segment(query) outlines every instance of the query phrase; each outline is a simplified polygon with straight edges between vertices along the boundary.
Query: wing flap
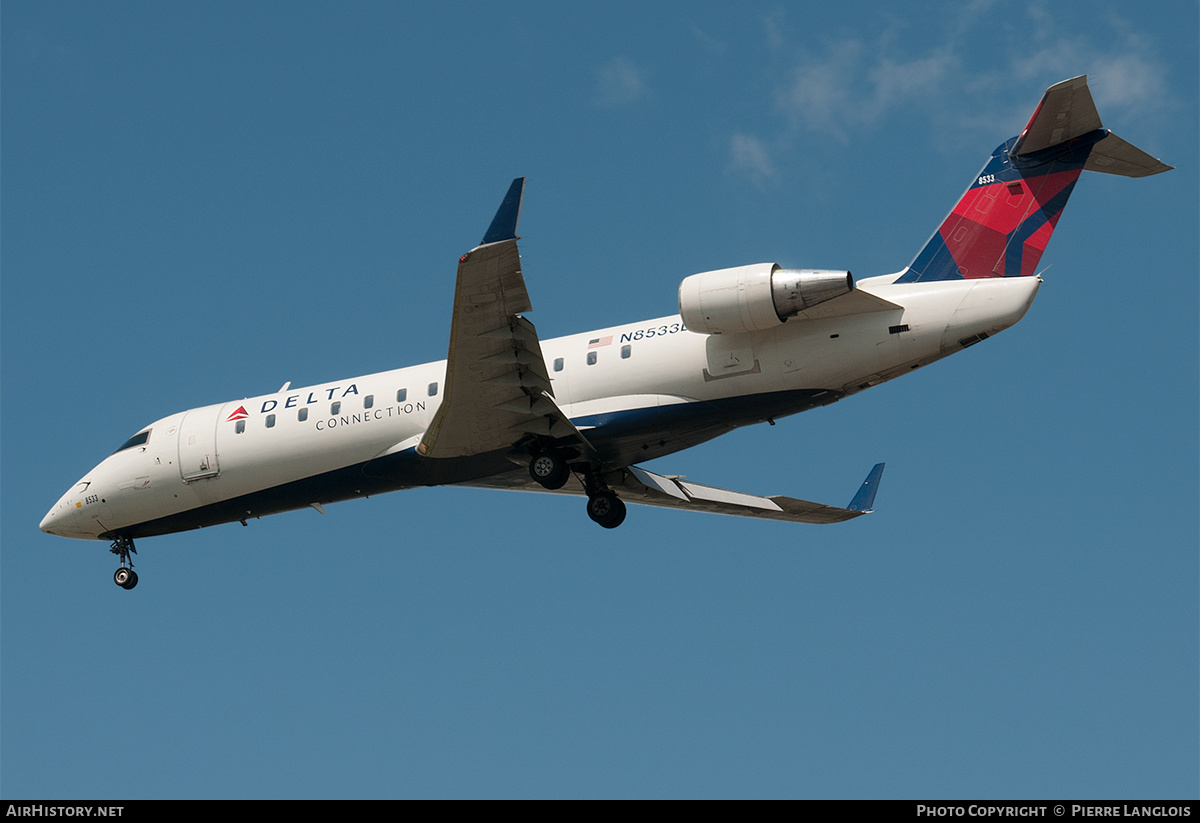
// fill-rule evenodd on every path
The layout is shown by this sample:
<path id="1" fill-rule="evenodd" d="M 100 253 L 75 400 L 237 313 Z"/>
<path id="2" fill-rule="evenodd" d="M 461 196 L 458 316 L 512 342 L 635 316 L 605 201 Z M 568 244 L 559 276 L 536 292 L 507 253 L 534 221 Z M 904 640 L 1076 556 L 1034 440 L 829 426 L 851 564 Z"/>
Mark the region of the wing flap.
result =
<path id="1" fill-rule="evenodd" d="M 689 500 L 746 508 L 760 509 L 766 511 L 782 511 L 781 507 L 769 498 L 743 493 L 677 480 L 676 484 L 682 489 Z"/>

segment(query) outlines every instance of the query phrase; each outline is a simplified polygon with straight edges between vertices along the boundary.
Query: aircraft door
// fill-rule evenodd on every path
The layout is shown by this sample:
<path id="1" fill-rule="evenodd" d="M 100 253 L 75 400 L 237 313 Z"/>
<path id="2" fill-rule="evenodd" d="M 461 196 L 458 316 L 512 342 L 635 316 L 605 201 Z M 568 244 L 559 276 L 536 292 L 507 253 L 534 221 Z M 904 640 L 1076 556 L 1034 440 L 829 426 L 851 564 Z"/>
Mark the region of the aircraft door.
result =
<path id="1" fill-rule="evenodd" d="M 565 368 L 565 358 L 560 356 L 549 362 L 547 372 L 551 380 L 551 388 L 556 404 L 562 407 L 570 404 L 571 400 L 570 386 L 568 376 L 568 372 Z"/>
<path id="2" fill-rule="evenodd" d="M 189 410 L 180 425 L 178 445 L 180 477 L 187 482 L 218 475 L 220 471 L 216 447 L 216 431 L 221 405 Z"/>

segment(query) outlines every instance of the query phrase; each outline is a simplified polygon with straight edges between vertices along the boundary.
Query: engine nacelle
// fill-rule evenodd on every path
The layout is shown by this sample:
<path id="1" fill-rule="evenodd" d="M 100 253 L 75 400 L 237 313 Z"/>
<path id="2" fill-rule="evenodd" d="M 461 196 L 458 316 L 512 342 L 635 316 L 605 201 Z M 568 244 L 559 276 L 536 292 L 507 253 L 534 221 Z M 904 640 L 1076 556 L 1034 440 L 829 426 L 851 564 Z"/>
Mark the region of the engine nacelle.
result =
<path id="1" fill-rule="evenodd" d="M 790 317 L 818 304 L 850 292 L 855 288 L 850 271 L 808 270 L 787 270 L 771 262 L 694 274 L 684 279 L 679 287 L 679 310 L 688 330 L 709 334 L 742 333 L 767 330 L 783 323 Z"/>

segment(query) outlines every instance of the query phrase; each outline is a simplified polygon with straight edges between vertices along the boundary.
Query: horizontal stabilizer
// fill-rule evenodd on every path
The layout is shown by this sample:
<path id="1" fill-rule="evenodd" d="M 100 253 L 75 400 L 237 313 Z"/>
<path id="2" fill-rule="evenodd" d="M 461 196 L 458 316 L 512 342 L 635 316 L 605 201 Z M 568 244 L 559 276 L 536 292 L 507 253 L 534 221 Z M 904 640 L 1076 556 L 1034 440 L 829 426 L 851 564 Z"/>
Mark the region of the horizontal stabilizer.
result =
<path id="1" fill-rule="evenodd" d="M 1084 166 L 1085 170 L 1114 174 L 1129 177 L 1144 177 L 1174 169 L 1110 132 L 1107 136 L 1100 140 L 1092 149 Z"/>
<path id="2" fill-rule="evenodd" d="M 1048 89 L 1031 119 L 1010 150 L 1010 155 L 1015 158 L 1023 157 L 1055 147 L 1104 128 L 1087 84 L 1087 76 L 1083 75 L 1057 84 Z M 1142 177 L 1167 171 L 1173 168 L 1109 132 L 1093 146 L 1084 166 L 1085 170 L 1114 174 L 1130 177 Z"/>
<path id="3" fill-rule="evenodd" d="M 1083 75 L 1056 84 L 1047 90 L 1029 122 L 1010 151 L 1011 156 L 1023 156 L 1055 146 L 1102 128 L 1100 118 L 1087 84 L 1087 76 Z"/>

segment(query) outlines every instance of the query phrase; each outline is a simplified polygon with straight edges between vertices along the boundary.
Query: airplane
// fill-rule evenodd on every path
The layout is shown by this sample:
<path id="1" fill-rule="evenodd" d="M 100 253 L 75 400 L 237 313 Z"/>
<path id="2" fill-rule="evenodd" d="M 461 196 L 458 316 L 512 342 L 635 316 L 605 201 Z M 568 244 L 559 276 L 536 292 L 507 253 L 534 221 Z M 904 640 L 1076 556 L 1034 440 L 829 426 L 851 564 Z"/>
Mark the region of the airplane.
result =
<path id="1" fill-rule="evenodd" d="M 1172 169 L 1104 128 L 1082 75 L 1049 87 L 1021 135 L 998 146 L 912 263 L 897 273 L 857 280 L 846 270 L 787 269 L 771 262 L 703 272 L 681 280 L 677 314 L 543 341 L 524 314 L 532 309 L 521 270 L 517 228 L 526 179 L 514 179 L 479 245 L 459 258 L 447 360 L 294 389 L 287 382 L 275 393 L 182 411 L 144 426 L 64 493 L 39 524 L 46 534 L 109 542 L 120 563 L 113 580 L 125 590 L 137 586 L 133 540 L 312 507 L 419 486 L 452 485 L 586 496 L 588 517 L 606 529 L 621 525 L 629 503 L 805 523 L 836 523 L 870 513 L 885 464 L 876 464 L 846 507 L 724 490 L 639 466 L 745 426 L 828 405 L 970 347 L 1019 322 L 1039 291 L 1039 261 L 1082 170 L 1140 178 Z"/>

